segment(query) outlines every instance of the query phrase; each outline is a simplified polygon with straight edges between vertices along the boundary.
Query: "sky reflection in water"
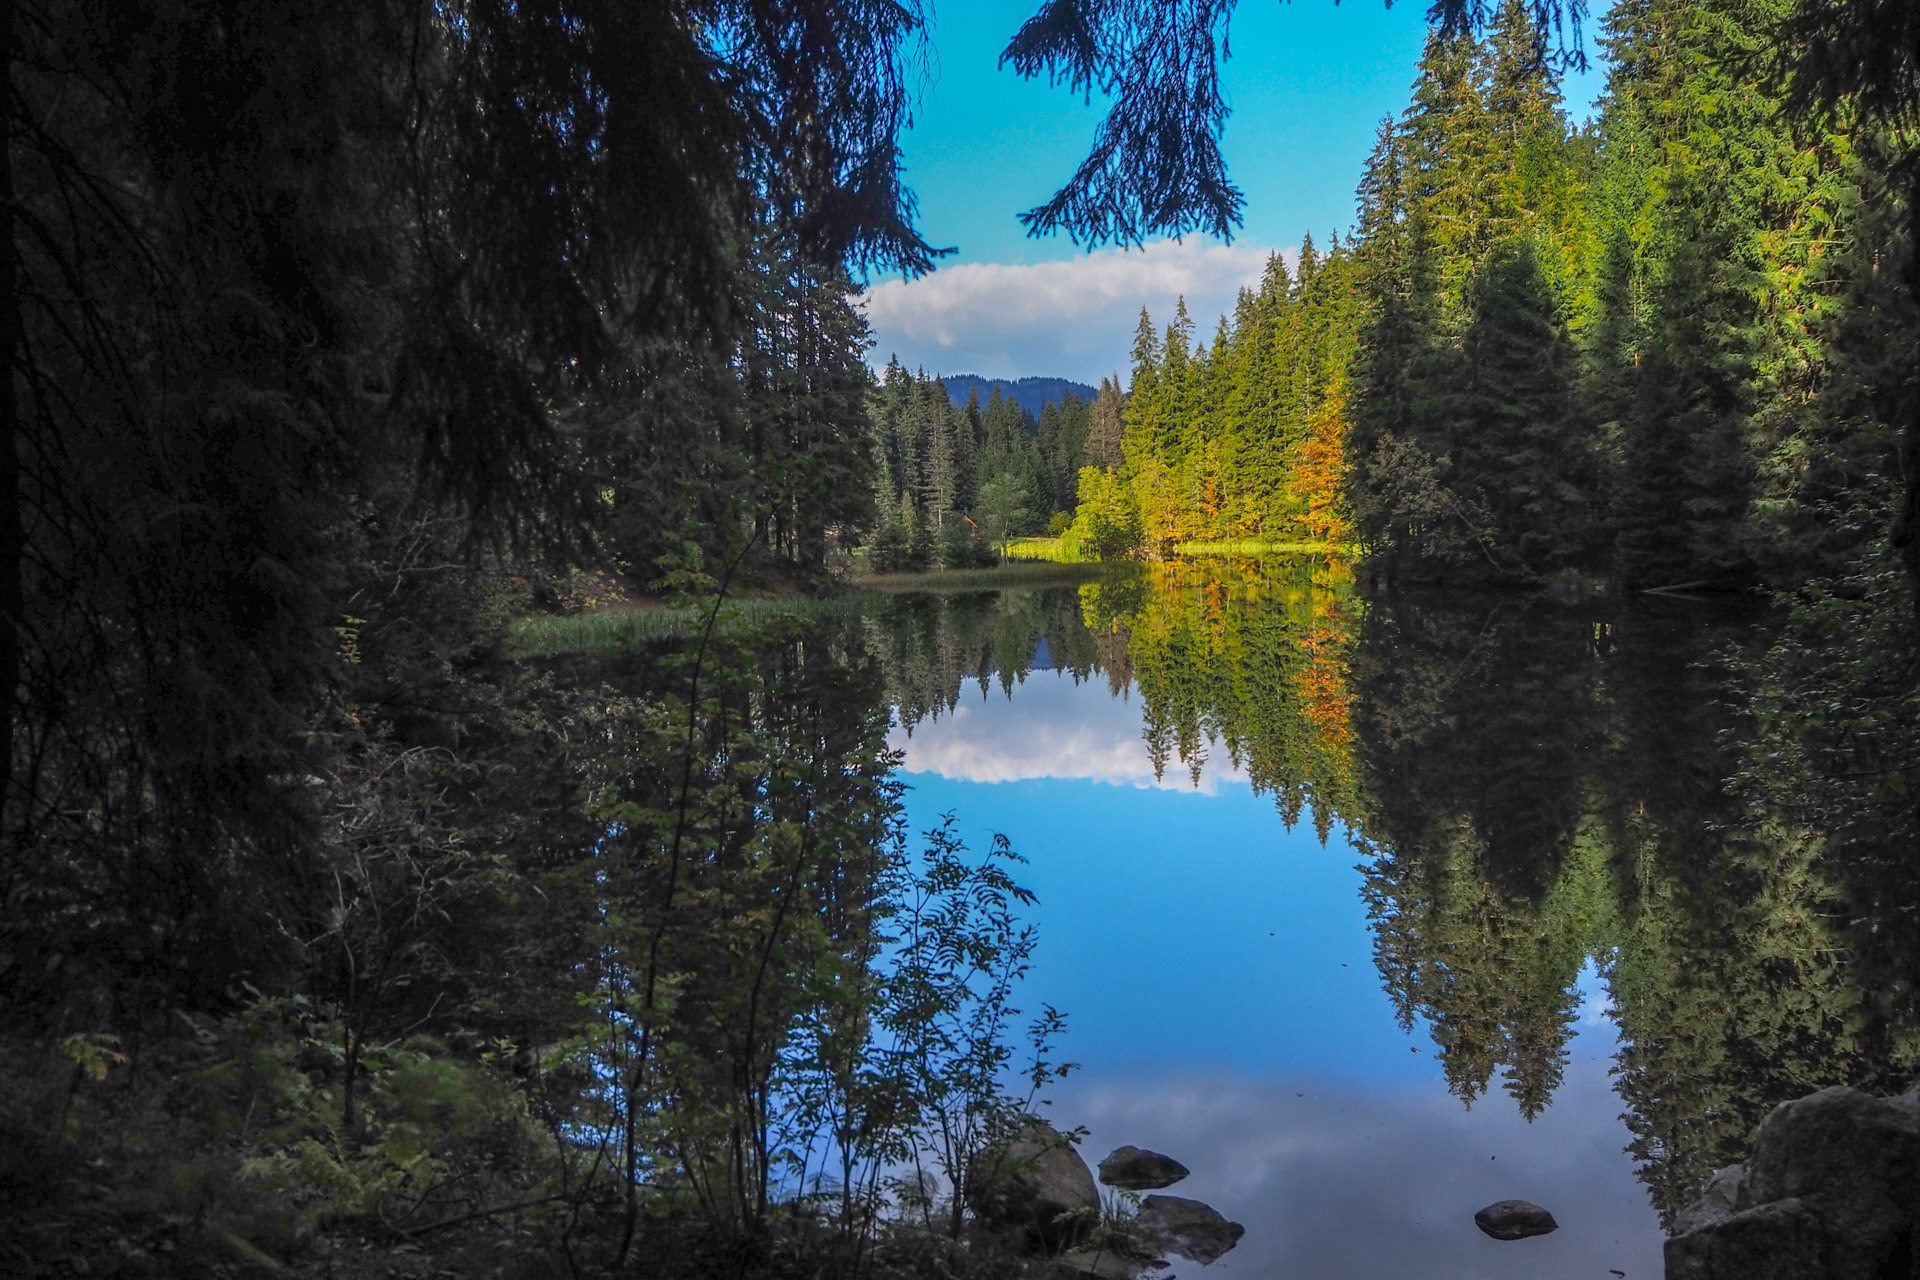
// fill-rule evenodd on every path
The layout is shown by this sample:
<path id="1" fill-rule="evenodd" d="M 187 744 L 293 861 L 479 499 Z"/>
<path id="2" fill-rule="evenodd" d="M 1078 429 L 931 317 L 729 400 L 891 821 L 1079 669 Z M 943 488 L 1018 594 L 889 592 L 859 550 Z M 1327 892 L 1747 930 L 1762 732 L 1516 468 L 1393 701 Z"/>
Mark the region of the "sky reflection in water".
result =
<path id="1" fill-rule="evenodd" d="M 975 848 L 1001 830 L 1031 859 L 1022 880 L 1040 895 L 1041 949 L 1023 995 L 1029 1010 L 1046 1001 L 1070 1015 L 1063 1055 L 1084 1067 L 1054 1092 L 1056 1122 L 1087 1125 L 1089 1160 L 1126 1141 L 1170 1153 L 1195 1171 L 1171 1192 L 1203 1199 L 1249 1228 L 1240 1246 L 1210 1270 L 1251 1276 L 1370 1277 L 1658 1276 L 1660 1227 L 1624 1149 L 1629 1139 L 1608 1075 L 1616 1037 L 1591 965 L 1580 977 L 1584 1003 L 1565 1078 L 1548 1110 L 1530 1126 L 1497 1088 L 1469 1110 L 1448 1093 L 1425 1026 L 1403 1032 L 1379 983 L 1354 851 L 1339 832 L 1322 848 L 1308 823 L 1286 831 L 1269 797 L 1258 796 L 1218 747 L 1196 784 L 1179 762 L 1157 781 L 1143 739 L 1139 696 L 1113 699 L 1105 685 L 1039 669 L 1007 696 L 967 689 L 955 711 L 893 736 L 905 759 L 909 817 L 918 830 L 951 810 Z M 1563 1226 L 1550 1237 L 1501 1244 L 1482 1237 L 1470 1219 L 1481 1205 L 1509 1196 L 1536 1200 L 1554 1211 Z"/>

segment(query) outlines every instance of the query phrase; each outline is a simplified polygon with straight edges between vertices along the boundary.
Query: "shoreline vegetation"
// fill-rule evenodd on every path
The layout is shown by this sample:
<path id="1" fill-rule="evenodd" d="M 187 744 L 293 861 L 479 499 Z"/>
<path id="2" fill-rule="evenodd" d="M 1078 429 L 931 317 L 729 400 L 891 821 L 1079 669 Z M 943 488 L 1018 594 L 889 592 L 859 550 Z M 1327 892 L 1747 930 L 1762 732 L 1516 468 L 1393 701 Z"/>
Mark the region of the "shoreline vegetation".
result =
<path id="1" fill-rule="evenodd" d="M 834 593 L 813 597 L 795 592 L 729 595 L 715 615 L 711 600 L 675 606 L 655 598 L 611 597 L 591 602 L 574 612 L 541 612 L 519 615 L 508 624 L 505 644 L 513 658 L 534 658 L 581 652 L 616 655 L 642 643 L 698 639 L 713 614 L 716 628 L 728 633 L 788 621 L 800 623 L 857 616 L 871 610 L 887 596 L 901 594 L 967 592 L 1106 581 L 1145 571 L 1145 561 L 1023 559 L 1016 557 L 994 567 L 854 574 Z"/>
<path id="2" fill-rule="evenodd" d="M 1180 557 L 1218 556 L 1228 557 L 1292 555 L 1324 555 L 1353 557 L 1363 550 L 1357 544 L 1322 541 L 1275 541 L 1244 539 L 1240 540 L 1200 540 L 1173 542 L 1170 548 L 1171 554 Z M 1071 539 L 1064 537 L 1023 536 L 1007 540 L 1006 553 L 1009 560 L 1069 563 L 1101 563 L 1098 557 L 1079 550 Z M 1104 563 L 1127 563 L 1124 558 Z"/>
<path id="3" fill-rule="evenodd" d="M 718 613 L 716 625 L 728 629 L 762 626 L 781 621 L 805 622 L 857 616 L 872 609 L 887 595 L 986 591 L 1107 581 L 1147 572 L 1154 562 L 1140 559 L 1103 560 L 1073 556 L 1060 538 L 1026 537 L 1009 540 L 1006 558 L 999 566 L 853 573 L 840 590 L 820 597 L 795 593 L 743 594 L 728 597 Z M 706 626 L 712 602 L 675 606 L 656 599 L 615 598 L 590 603 L 575 613 L 532 613 L 514 619 L 507 628 L 507 652 L 517 659 L 586 652 L 616 655 L 644 642 L 696 639 Z M 1171 548 L 1177 557 L 1257 558 L 1291 556 L 1349 556 L 1353 547 L 1321 543 L 1240 542 L 1180 543 Z"/>

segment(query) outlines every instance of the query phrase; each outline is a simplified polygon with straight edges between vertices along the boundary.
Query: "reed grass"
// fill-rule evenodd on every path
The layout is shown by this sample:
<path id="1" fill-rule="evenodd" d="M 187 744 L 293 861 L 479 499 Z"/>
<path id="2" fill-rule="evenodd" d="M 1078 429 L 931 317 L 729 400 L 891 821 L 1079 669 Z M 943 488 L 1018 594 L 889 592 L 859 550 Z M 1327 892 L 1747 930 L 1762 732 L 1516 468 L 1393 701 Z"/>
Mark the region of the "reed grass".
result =
<path id="1" fill-rule="evenodd" d="M 726 602 L 715 625 L 723 633 L 783 619 L 807 620 L 855 616 L 874 611 L 888 596 L 905 593 L 967 591 L 1068 584 L 1129 575 L 1143 570 L 1138 562 L 1105 563 L 1090 561 L 1011 560 L 996 567 L 869 575 L 857 579 L 855 589 L 822 599 L 797 595 L 739 597 Z M 571 615 L 533 615 L 518 619 L 509 627 L 508 650 L 517 659 L 576 653 L 618 654 L 652 642 L 694 639 L 706 625 L 709 605 L 692 608 L 661 608 L 641 610 L 598 609 Z"/>
<path id="2" fill-rule="evenodd" d="M 618 653 L 650 642 L 696 638 L 706 625 L 710 605 L 693 608 L 666 608 L 647 610 L 598 610 L 569 616 L 537 615 L 518 619 L 509 630 L 508 649 L 515 657 L 534 657 L 583 652 Z M 762 625 L 778 619 L 810 619 L 854 616 L 872 609 L 882 597 L 877 591 L 864 589 L 825 598 L 798 596 L 742 597 L 726 601 L 715 624 L 717 630 L 727 631 Z"/>
<path id="3" fill-rule="evenodd" d="M 1006 552 L 1008 559 L 1062 563 L 1080 563 L 1081 557 L 1069 554 L 1058 537 L 1036 537 L 1011 538 L 1007 543 Z"/>

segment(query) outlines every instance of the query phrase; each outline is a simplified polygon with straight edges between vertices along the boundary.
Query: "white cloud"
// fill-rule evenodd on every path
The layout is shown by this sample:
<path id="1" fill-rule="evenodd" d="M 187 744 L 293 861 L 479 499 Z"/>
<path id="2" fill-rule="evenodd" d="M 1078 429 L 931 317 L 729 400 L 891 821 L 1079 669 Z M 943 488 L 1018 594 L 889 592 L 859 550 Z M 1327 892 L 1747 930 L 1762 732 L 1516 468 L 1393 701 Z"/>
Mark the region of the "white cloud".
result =
<path id="1" fill-rule="evenodd" d="M 1177 298 L 1184 295 L 1199 337 L 1210 340 L 1218 315 L 1231 312 L 1240 286 L 1258 283 L 1271 250 L 1259 246 L 1206 244 L 1196 238 L 1184 242 L 1156 241 L 1139 250 L 1105 249 L 1066 260 L 1024 265 L 962 263 L 912 281 L 890 280 L 872 287 L 863 298 L 877 340 L 871 356 L 878 366 L 896 353 L 905 365 L 942 373 L 974 373 L 992 377 L 1063 376 L 1096 385 L 1100 377 L 1118 371 L 1125 378 L 1133 331 L 1142 305 L 1162 327 L 1172 316 Z"/>
<path id="2" fill-rule="evenodd" d="M 1188 763 L 1175 756 L 1157 779 L 1145 740 L 1139 699 L 1114 700 L 1103 681 L 1076 683 L 1063 672 L 1034 671 L 1020 684 L 1018 697 L 1003 696 L 997 689 L 977 700 L 966 695 L 953 710 L 916 725 L 910 733 L 896 726 L 888 745 L 904 753 L 903 769 L 910 773 L 933 773 L 953 780 L 992 783 L 1041 778 L 1083 779 L 1114 785 L 1217 794 L 1221 782 L 1247 782 L 1245 771 L 1234 765 L 1223 746 L 1207 750 L 1197 787 Z"/>

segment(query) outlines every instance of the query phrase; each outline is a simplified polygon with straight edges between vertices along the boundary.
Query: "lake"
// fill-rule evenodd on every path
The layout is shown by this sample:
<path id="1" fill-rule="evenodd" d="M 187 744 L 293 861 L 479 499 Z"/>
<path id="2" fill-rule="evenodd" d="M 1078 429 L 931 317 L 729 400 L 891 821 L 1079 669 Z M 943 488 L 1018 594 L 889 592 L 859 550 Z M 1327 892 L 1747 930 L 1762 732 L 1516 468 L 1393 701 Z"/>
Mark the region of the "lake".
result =
<path id="1" fill-rule="evenodd" d="M 1524 595 L 1362 591 L 1339 562 L 1297 559 L 1166 565 L 1073 587 L 896 596 L 861 623 L 889 690 L 909 820 L 917 831 L 951 813 L 976 849 L 999 831 L 1024 855 L 1041 945 L 1020 1004 L 1068 1014 L 1062 1055 L 1081 1066 L 1049 1094 L 1056 1125 L 1085 1127 L 1089 1163 L 1125 1142 L 1168 1153 L 1193 1169 L 1170 1193 L 1206 1200 L 1248 1231 L 1211 1271 L 1262 1277 L 1646 1277 L 1661 1274 L 1662 1225 L 1718 1166 L 1743 1158 L 1749 1130 L 1773 1104 L 1830 1083 L 1875 1081 L 1888 1062 L 1838 928 L 1840 893 L 1814 834 L 1769 821 L 1725 783 L 1741 766 L 1740 658 L 1760 640 L 1762 614 L 1707 599 L 1568 606 Z M 1553 1235 L 1503 1244 L 1474 1228 L 1474 1210 L 1505 1197 L 1540 1202 L 1561 1224 Z"/>

